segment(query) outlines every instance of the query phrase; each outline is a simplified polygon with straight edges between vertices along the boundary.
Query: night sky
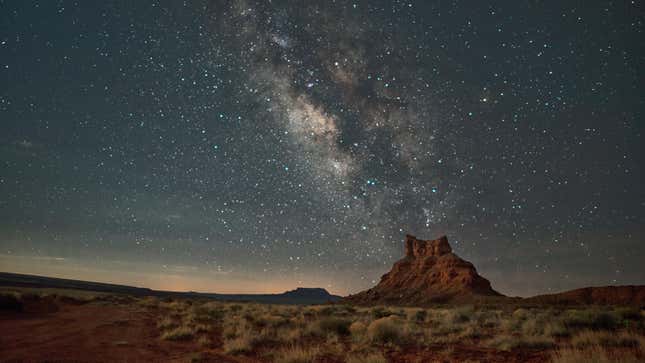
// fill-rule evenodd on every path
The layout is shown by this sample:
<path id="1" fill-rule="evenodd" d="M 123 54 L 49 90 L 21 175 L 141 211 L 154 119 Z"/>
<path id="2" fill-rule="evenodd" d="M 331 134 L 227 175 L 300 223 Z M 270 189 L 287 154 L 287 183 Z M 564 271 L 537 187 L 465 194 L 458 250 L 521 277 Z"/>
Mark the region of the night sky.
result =
<path id="1" fill-rule="evenodd" d="M 279 292 L 300 286 L 321 287 L 342 295 L 372 286 L 402 254 L 406 232 L 428 240 L 446 233 L 456 253 L 470 261 L 502 294 L 525 295 L 594 285 L 645 284 L 645 63 L 644 4 L 640 1 L 257 1 L 0 1 L 0 270 L 118 283 L 162 289 L 225 292 Z"/>

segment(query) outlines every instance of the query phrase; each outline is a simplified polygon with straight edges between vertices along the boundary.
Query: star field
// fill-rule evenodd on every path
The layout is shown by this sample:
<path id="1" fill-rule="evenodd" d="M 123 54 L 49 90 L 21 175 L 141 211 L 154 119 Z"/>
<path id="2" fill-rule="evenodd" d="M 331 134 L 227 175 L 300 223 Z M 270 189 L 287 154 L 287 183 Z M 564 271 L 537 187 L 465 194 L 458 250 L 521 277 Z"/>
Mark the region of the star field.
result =
<path id="1" fill-rule="evenodd" d="M 0 270 L 116 282 L 163 289 L 229 292 L 273 292 L 301 286 L 323 287 L 343 295 L 372 286 L 402 254 L 405 232 L 429 239 L 446 233 L 456 253 L 473 262 L 501 293 L 524 295 L 594 285 L 644 283 L 645 192 L 643 130 L 645 104 L 643 6 L 639 1 L 568 3 L 500 1 L 364 1 L 155 1 L 145 2 L 1 1 L 0 54 Z"/>

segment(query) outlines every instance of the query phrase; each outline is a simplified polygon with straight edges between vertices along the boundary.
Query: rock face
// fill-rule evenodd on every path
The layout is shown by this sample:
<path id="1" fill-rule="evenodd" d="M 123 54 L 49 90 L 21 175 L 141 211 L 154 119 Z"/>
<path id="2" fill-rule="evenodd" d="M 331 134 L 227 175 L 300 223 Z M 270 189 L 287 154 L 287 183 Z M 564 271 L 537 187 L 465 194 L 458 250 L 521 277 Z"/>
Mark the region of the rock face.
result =
<path id="1" fill-rule="evenodd" d="M 471 301 L 481 297 L 502 296 L 492 288 L 489 281 L 478 274 L 474 266 L 469 262 L 462 259 L 453 253 L 445 235 L 435 240 L 421 240 L 411 235 L 407 235 L 405 242 L 405 257 L 394 264 L 392 270 L 381 277 L 381 281 L 373 288 L 348 297 L 344 300 L 349 303 L 370 305 L 379 304 L 408 305 L 424 305 L 428 304 L 455 301 Z"/>

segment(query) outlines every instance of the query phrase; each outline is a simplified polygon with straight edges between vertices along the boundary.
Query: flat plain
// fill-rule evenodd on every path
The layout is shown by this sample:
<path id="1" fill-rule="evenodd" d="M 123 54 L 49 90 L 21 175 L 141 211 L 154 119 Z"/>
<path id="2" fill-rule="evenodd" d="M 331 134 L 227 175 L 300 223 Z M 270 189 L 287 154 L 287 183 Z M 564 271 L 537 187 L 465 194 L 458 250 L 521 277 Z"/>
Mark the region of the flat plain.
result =
<path id="1" fill-rule="evenodd" d="M 0 290 L 0 347 L 0 361 L 91 361 L 96 362 L 129 361 L 208 362 L 276 362 L 280 363 L 325 362 L 369 363 L 398 362 L 645 362 L 645 311 L 636 307 L 524 305 L 517 304 L 443 305 L 421 308 L 386 306 L 365 307 L 339 304 L 317 305 L 277 305 L 192 299 L 145 297 L 71 290 L 5 287 Z"/>

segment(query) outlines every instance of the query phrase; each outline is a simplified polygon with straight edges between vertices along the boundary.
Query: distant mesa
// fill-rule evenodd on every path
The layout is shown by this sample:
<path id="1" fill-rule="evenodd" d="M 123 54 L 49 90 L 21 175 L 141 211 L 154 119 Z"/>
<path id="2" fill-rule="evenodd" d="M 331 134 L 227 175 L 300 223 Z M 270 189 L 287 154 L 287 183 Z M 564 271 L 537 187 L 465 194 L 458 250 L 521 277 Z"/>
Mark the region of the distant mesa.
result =
<path id="1" fill-rule="evenodd" d="M 436 303 L 459 301 L 471 301 L 480 297 L 494 297 L 502 295 L 492 289 L 490 282 L 478 274 L 473 264 L 454 254 L 446 236 L 441 237 L 435 240 L 421 240 L 411 235 L 406 235 L 405 246 L 405 257 L 395 263 L 391 271 L 382 276 L 381 281 L 373 288 L 348 297 L 344 300 L 350 303 L 367 304 L 424 305 Z"/>
<path id="2" fill-rule="evenodd" d="M 226 301 L 233 301 L 278 304 L 322 304 L 340 301 L 342 296 L 333 295 L 323 288 L 306 288 L 300 287 L 293 290 L 277 294 L 228 294 L 164 291 L 128 286 L 86 281 L 65 279 L 41 276 L 0 272 L 0 286 L 9 286 L 43 288 L 53 288 L 81 290 L 142 296 L 151 296 L 175 298 L 205 298 Z"/>
<path id="3" fill-rule="evenodd" d="M 320 298 L 322 299 L 329 298 L 333 300 L 335 297 L 329 293 L 326 289 L 322 288 L 308 288 L 298 287 L 296 289 L 284 292 L 283 295 L 286 297 L 314 298 Z"/>

